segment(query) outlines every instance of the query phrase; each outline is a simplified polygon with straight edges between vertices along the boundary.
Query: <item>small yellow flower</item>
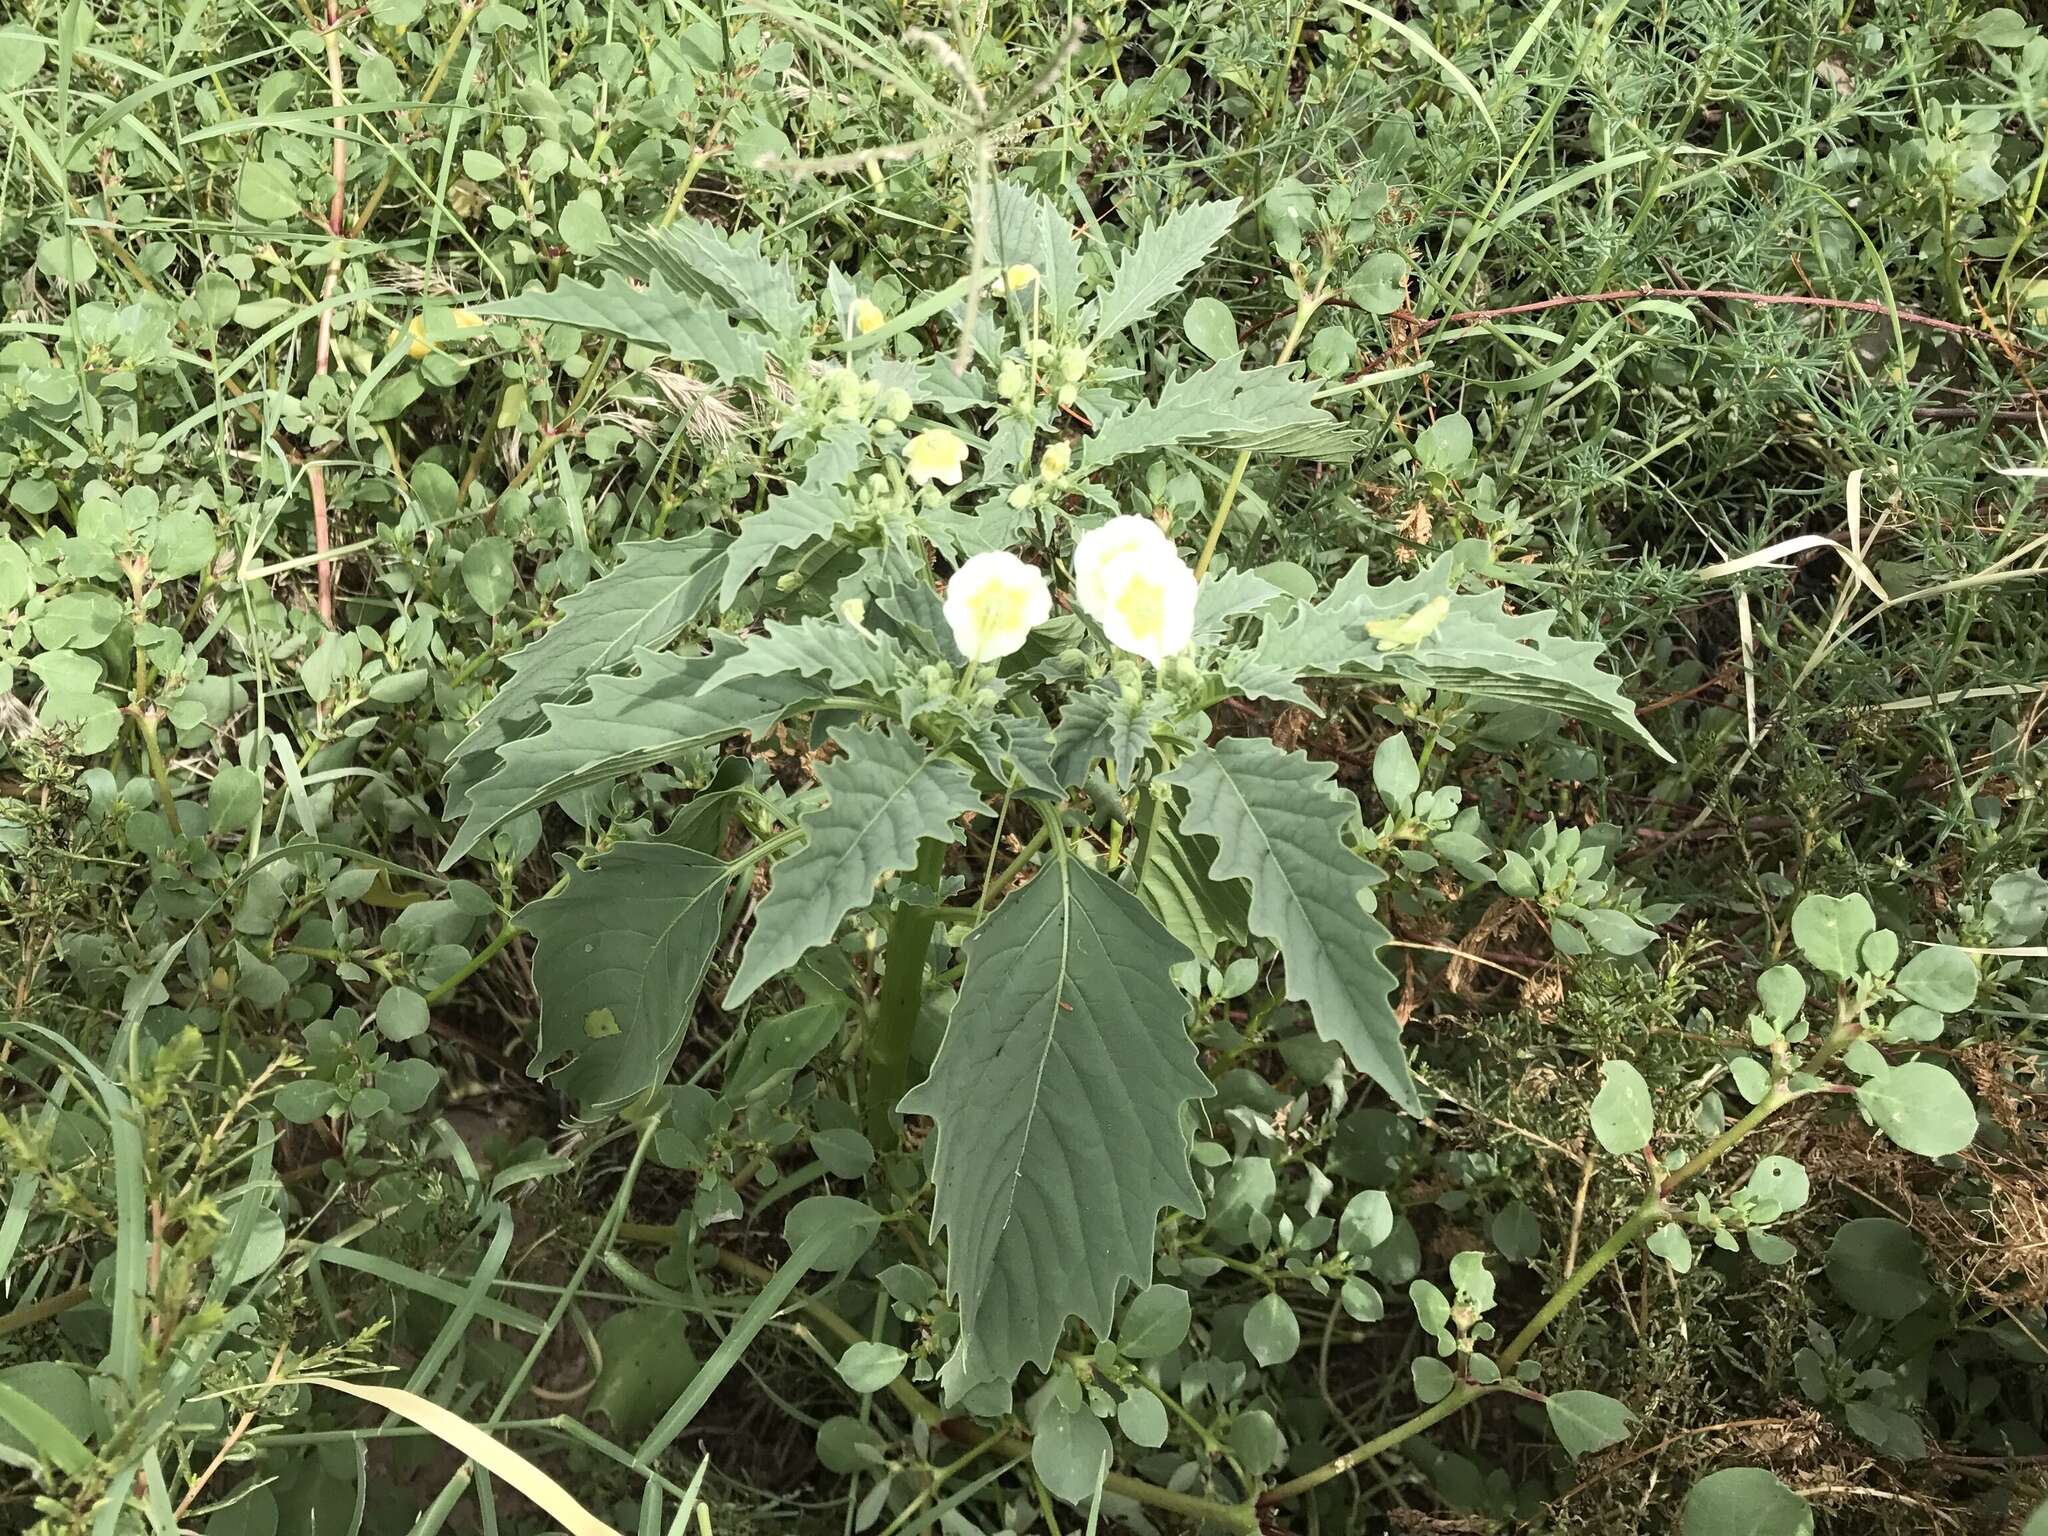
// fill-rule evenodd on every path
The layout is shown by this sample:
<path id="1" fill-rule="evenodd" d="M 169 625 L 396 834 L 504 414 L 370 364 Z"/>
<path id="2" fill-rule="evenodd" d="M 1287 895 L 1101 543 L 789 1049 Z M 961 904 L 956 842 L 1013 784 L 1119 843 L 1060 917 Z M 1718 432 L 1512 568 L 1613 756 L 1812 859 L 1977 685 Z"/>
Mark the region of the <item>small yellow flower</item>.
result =
<path id="1" fill-rule="evenodd" d="M 909 441 L 904 451 L 907 474 L 914 483 L 927 486 L 935 481 L 948 485 L 959 485 L 969 449 L 956 435 L 944 429 L 932 429 L 920 433 Z"/>
<path id="2" fill-rule="evenodd" d="M 1047 481 L 1053 481 L 1066 474 L 1071 464 L 1072 450 L 1067 441 L 1061 440 L 1051 444 L 1042 453 L 1039 466 L 1041 477 Z"/>
<path id="3" fill-rule="evenodd" d="M 391 333 L 390 342 L 395 345 L 402 339 L 407 339 L 407 356 L 414 360 L 422 359 L 439 348 L 437 342 L 429 335 L 426 317 L 422 314 L 410 318 L 403 332 L 395 331 Z M 446 311 L 447 323 L 460 330 L 479 328 L 489 323 L 486 318 L 466 309 L 457 308 Z"/>
<path id="4" fill-rule="evenodd" d="M 975 555 L 960 566 L 948 583 L 943 609 L 956 646 L 970 665 L 1000 659 L 1020 650 L 1031 630 L 1051 617 L 1050 590 L 1040 570 L 1008 552 L 994 551 Z"/>
<path id="5" fill-rule="evenodd" d="M 879 329 L 888 322 L 884 311 L 869 298 L 863 296 L 855 299 L 851 307 L 851 321 L 854 331 L 860 335 L 868 335 Z"/>
<path id="6" fill-rule="evenodd" d="M 999 297 L 1007 293 L 1017 293 L 1039 281 L 1040 275 L 1036 267 L 1028 263 L 1016 263 L 1008 266 L 1001 275 L 990 284 L 991 295 Z"/>

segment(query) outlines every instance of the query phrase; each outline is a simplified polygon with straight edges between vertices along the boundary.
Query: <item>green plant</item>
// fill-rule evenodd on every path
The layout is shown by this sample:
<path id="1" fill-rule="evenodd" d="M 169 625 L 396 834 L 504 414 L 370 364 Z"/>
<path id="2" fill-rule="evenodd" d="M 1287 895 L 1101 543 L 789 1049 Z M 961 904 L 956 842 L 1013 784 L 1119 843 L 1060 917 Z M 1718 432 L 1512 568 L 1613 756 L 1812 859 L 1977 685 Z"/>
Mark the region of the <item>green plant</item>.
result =
<path id="1" fill-rule="evenodd" d="M 2042 49 L 2032 18 L 1968 0 L 1937 10 L 1282 4 L 681 11 L 388 0 L 162 15 L 124 0 L 23 0 L 0 26 L 0 1527 L 267 1536 L 271 1530 L 2014 1529 L 2039 1500 Z M 1073 1149 L 1074 1198 L 1016 1157 L 1084 1264 L 1003 1240 L 1005 1160 L 1051 1139 Z M 1044 1041 L 1075 1092 L 1007 1093 L 997 1039 Z M 844 808 L 900 770 L 902 822 L 853 829 Z"/>

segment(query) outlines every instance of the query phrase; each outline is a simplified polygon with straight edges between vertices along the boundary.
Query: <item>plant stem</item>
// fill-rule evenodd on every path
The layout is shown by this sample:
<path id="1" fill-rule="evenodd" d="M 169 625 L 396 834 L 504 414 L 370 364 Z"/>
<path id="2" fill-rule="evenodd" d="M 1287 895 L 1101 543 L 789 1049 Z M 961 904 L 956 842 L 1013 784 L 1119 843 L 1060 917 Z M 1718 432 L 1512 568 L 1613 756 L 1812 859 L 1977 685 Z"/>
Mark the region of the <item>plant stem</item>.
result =
<path id="1" fill-rule="evenodd" d="M 453 974 L 426 994 L 424 1001 L 430 1005 L 444 1001 L 467 979 L 481 969 L 508 945 L 521 930 L 513 923 L 507 922 L 487 945 Z"/>
<path id="2" fill-rule="evenodd" d="M 992 894 L 1002 891 L 1014 877 L 1023 864 L 1045 844 L 1055 824 L 1054 820 L 1042 815 L 1039 828 L 1004 869 L 985 883 L 975 908 L 977 924 L 981 913 L 985 911 Z"/>
<path id="3" fill-rule="evenodd" d="M 1261 1505 L 1281 1502 L 1312 1490 L 1397 1446 L 1414 1435 L 1448 1417 L 1470 1402 L 1489 1393 L 1492 1387 L 1464 1382 L 1435 1404 L 1330 1462 L 1266 1492 L 1258 1501 Z"/>
<path id="4" fill-rule="evenodd" d="M 1247 449 L 1239 453 L 1222 493 L 1208 534 L 1194 570 L 1195 581 L 1202 581 L 1212 560 L 1249 463 L 1251 452 Z M 1313 289 L 1303 293 L 1297 302 L 1296 314 L 1288 336 L 1276 357 L 1273 366 L 1284 367 L 1290 360 L 1310 320 L 1327 295 L 1323 285 L 1328 275 L 1327 265 Z"/>
<path id="5" fill-rule="evenodd" d="M 891 919 L 885 961 L 885 971 L 876 1012 L 868 1028 L 866 1081 L 863 1100 L 869 1139 L 878 1152 L 896 1143 L 893 1110 L 907 1089 L 912 1037 L 922 1002 L 927 956 L 939 914 L 935 907 L 900 905 Z M 936 888 L 943 874 L 948 844 L 929 838 L 922 845 L 914 879 L 919 886 Z"/>
<path id="6" fill-rule="evenodd" d="M 78 1286 L 16 1309 L 0 1316 L 0 1337 L 37 1325 L 91 1299 L 90 1287 Z"/>
<path id="7" fill-rule="evenodd" d="M 1503 1374 L 1510 1373 L 1546 1329 L 1604 1269 L 1630 1247 L 1646 1230 L 1667 1217 L 1666 1198 L 1718 1162 L 1781 1108 L 1803 1096 L 1780 1079 L 1753 1109 L 1727 1128 L 1683 1166 L 1663 1179 L 1627 1220 L 1565 1279 L 1505 1348 L 1498 1361 Z M 1442 1400 L 1336 1459 L 1260 1495 L 1259 1505 L 1276 1503 L 1308 1492 L 1393 1448 L 1470 1402 L 1498 1388 L 1469 1382 L 1461 1384 Z M 1861 1032 L 1860 1017 L 1850 1015 L 1836 1026 L 1811 1058 L 1798 1070 L 1813 1074 L 1839 1054 Z"/>
<path id="8" fill-rule="evenodd" d="M 182 829 L 168 775 L 167 766 L 156 733 L 157 711 L 151 706 L 139 703 L 130 713 L 145 751 L 149 770 L 163 814 L 173 837 L 182 836 Z"/>

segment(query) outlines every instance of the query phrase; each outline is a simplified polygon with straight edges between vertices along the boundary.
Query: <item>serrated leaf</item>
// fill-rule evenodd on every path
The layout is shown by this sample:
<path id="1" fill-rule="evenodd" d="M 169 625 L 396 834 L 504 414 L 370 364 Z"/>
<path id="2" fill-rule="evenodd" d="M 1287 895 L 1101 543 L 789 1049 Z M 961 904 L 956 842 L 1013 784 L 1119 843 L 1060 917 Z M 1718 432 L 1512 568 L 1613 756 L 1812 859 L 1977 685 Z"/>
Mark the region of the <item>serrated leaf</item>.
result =
<path id="1" fill-rule="evenodd" d="M 851 423 L 826 432 L 805 462 L 802 482 L 770 497 L 762 509 L 743 518 L 731 546 L 719 592 L 719 608 L 730 609 L 746 583 L 779 553 L 833 533 L 854 511 L 844 487 L 865 450 L 865 432 Z"/>
<path id="2" fill-rule="evenodd" d="M 1241 204 L 1233 198 L 1186 207 L 1157 224 L 1148 224 L 1130 248 L 1121 255 L 1108 288 L 1096 299 L 1096 343 L 1148 318 L 1181 287 L 1235 223 Z"/>
<path id="3" fill-rule="evenodd" d="M 759 229 L 738 235 L 685 216 L 661 227 L 620 233 L 602 264 L 646 282 L 662 281 L 679 293 L 699 295 L 732 312 L 753 317 L 781 336 L 795 334 L 812 317 L 812 306 L 800 298 L 795 274 L 788 264 L 765 257 Z"/>
<path id="4" fill-rule="evenodd" d="M 588 1114 L 606 1114 L 662 1080 L 685 1032 L 713 951 L 723 931 L 723 898 L 733 872 L 725 862 L 669 843 L 637 842 L 618 845 L 581 870 L 562 860 L 569 879 L 563 890 L 522 908 L 517 920 L 536 940 L 532 972 L 541 1010 L 533 1075 L 546 1076 Z M 568 1064 L 548 1072 L 547 1065 L 561 1057 Z"/>
<path id="5" fill-rule="evenodd" d="M 1165 779 L 1189 797 L 1179 829 L 1214 838 L 1219 853 L 1209 872 L 1216 879 L 1246 879 L 1251 888 L 1250 928 L 1282 951 L 1288 998 L 1307 1003 L 1320 1036 L 1342 1046 L 1355 1067 L 1380 1084 L 1409 1114 L 1421 1112 L 1390 1001 L 1396 979 L 1377 956 L 1391 936 L 1368 908 L 1370 866 L 1349 847 L 1348 832 L 1360 813 L 1355 797 L 1333 783 L 1334 767 L 1279 748 L 1267 739 L 1229 738 L 1193 753 Z"/>
<path id="6" fill-rule="evenodd" d="M 1188 1166 L 1181 1106 L 1213 1092 L 1185 1030 L 1190 1006 L 1169 975 L 1188 955 L 1127 892 L 1073 858 L 1060 858 L 1011 895 L 967 941 L 967 973 L 931 1076 L 903 1100 L 902 1111 L 936 1119 L 934 1231 L 947 1235 L 949 1293 L 957 1297 L 963 1323 L 959 1362 L 967 1379 L 1011 1378 L 1025 1361 L 1049 1365 L 1069 1314 L 1106 1336 L 1118 1288 L 1149 1279 L 1158 1212 L 1167 1205 L 1198 1215 L 1203 1203 Z"/>
<path id="7" fill-rule="evenodd" d="M 723 636 L 705 651 L 688 657 L 642 650 L 635 653 L 637 670 L 629 675 L 600 675 L 590 679 L 588 699 L 577 703 L 543 705 L 544 728 L 501 746 L 495 771 L 469 789 L 463 813 L 466 817 L 440 866 L 449 869 L 494 828 L 517 814 L 546 805 L 577 788 L 615 778 L 669 758 L 682 751 L 742 733 L 760 735 L 805 699 L 804 684 L 789 678 L 744 679 L 712 689 L 707 681 L 735 652 L 737 642 Z"/>
<path id="8" fill-rule="evenodd" d="M 995 265 L 1006 268 L 1019 263 L 1031 265 L 1038 271 L 1042 305 L 1049 317 L 1070 313 L 1079 301 L 1080 253 L 1072 231 L 1072 221 L 1045 198 L 1016 182 L 1004 181 L 994 186 L 990 211 L 989 249 Z"/>
<path id="9" fill-rule="evenodd" d="M 789 676 L 825 678 L 836 691 L 864 686 L 879 692 L 891 688 L 906 664 L 903 652 L 891 637 L 879 631 L 861 631 L 837 616 L 831 618 L 811 617 L 792 622 L 769 621 L 762 633 L 739 638 L 740 650 L 712 677 L 712 687 L 745 678 Z"/>
<path id="10" fill-rule="evenodd" d="M 1602 646 L 1551 634 L 1555 616 L 1542 610 L 1509 615 L 1498 590 L 1476 593 L 1455 592 L 1455 554 L 1446 554 L 1422 573 L 1374 585 L 1365 561 L 1356 562 L 1325 599 L 1267 622 L 1252 650 L 1229 668 L 1229 681 L 1244 694 L 1316 708 L 1299 683 L 1305 677 L 1392 675 L 1418 685 L 1535 706 L 1614 729 L 1670 760 L 1661 745 L 1640 725 L 1616 678 L 1597 669 Z M 1399 633 L 1384 627 L 1438 612 L 1439 599 L 1443 606 L 1424 634 L 1418 625 Z M 1377 638 L 1367 626 L 1384 626 Z"/>
<path id="11" fill-rule="evenodd" d="M 700 297 L 678 291 L 659 279 L 637 287 L 619 272 L 610 272 L 597 285 L 580 279 L 561 279 L 553 290 L 534 289 L 476 309 L 478 314 L 550 324 L 562 324 L 646 346 L 676 360 L 707 364 L 722 382 L 765 378 L 766 351 L 760 338 L 736 329 L 722 309 Z"/>
<path id="12" fill-rule="evenodd" d="M 805 818 L 806 846 L 775 866 L 770 890 L 757 909 L 753 931 L 723 1004 L 731 1010 L 814 947 L 830 942 L 846 914 L 873 901 L 878 883 L 890 873 L 914 867 L 922 840 L 960 841 L 959 817 L 982 806 L 968 771 L 952 759 L 930 752 L 908 736 L 865 726 L 830 733 L 842 754 L 816 771 L 827 802 Z"/>
<path id="13" fill-rule="evenodd" d="M 1550 1428 L 1573 1461 L 1627 1439 L 1633 1418 L 1626 1404 L 1600 1393 L 1584 1390 L 1569 1390 L 1550 1394 L 1544 1404 Z"/>
<path id="14" fill-rule="evenodd" d="M 1130 785 L 1137 761 L 1151 745 L 1155 729 L 1172 711 L 1171 701 L 1161 696 L 1131 698 L 1106 685 L 1069 694 L 1053 734 L 1052 766 L 1065 785 L 1079 786 L 1095 760 L 1108 759 L 1119 785 Z"/>
<path id="15" fill-rule="evenodd" d="M 623 665 L 636 649 L 663 647 L 700 614 L 715 588 L 727 540 L 723 534 L 707 529 L 683 539 L 625 543 L 619 564 L 562 601 L 560 615 L 547 631 L 506 660 L 513 674 L 478 714 L 469 733 L 450 755 L 449 814 L 460 814 L 468 785 L 488 770 L 488 754 L 529 728 L 544 703 L 569 698 L 593 675 Z"/>
<path id="16" fill-rule="evenodd" d="M 1200 957 L 1213 961 L 1219 948 L 1241 942 L 1248 933 L 1250 893 L 1243 881 L 1215 881 L 1206 873 L 1216 861 L 1215 845 L 1208 839 L 1175 829 L 1177 818 L 1168 804 L 1156 808 L 1136 893 L 1176 940 Z"/>
<path id="17" fill-rule="evenodd" d="M 1244 370 L 1235 354 L 1205 370 L 1167 382 L 1156 399 L 1101 421 L 1081 449 L 1081 473 L 1094 472 L 1128 456 L 1175 446 L 1245 447 L 1294 429 L 1331 427 L 1333 420 L 1313 403 L 1314 386 L 1278 367 Z"/>

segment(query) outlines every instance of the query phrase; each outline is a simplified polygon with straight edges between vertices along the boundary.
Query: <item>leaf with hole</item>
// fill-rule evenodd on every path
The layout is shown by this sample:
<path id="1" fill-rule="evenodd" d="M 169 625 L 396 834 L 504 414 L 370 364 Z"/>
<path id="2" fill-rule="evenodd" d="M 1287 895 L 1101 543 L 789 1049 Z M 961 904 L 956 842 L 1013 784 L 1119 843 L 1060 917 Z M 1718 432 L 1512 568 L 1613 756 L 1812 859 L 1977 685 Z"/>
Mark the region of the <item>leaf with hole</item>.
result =
<path id="1" fill-rule="evenodd" d="M 692 850 L 652 841 L 621 844 L 580 870 L 563 860 L 567 883 L 562 890 L 523 908 L 517 921 L 537 939 L 532 971 L 542 1013 L 533 1069 L 592 1115 L 615 1109 L 661 1081 L 683 1038 L 714 949 L 724 930 L 724 896 L 733 874 L 728 865 Z"/>

